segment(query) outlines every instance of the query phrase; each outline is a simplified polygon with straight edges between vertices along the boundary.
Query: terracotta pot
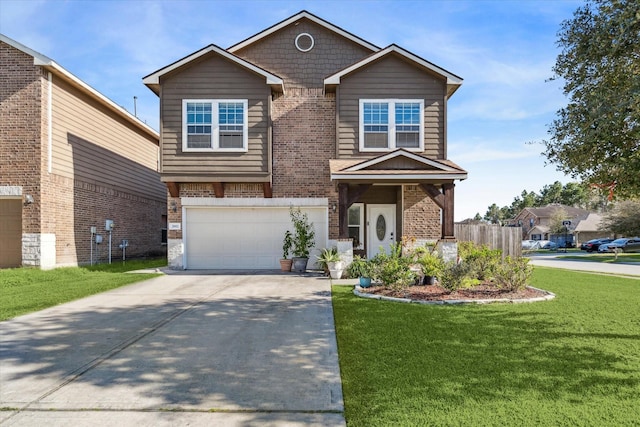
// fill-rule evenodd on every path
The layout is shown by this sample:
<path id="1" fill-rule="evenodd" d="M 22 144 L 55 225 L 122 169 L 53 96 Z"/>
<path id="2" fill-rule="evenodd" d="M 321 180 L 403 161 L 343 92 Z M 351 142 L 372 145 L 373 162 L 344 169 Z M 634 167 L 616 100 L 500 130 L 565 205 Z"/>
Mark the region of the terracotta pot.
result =
<path id="1" fill-rule="evenodd" d="M 292 267 L 293 260 L 291 259 L 280 259 L 280 261 L 281 271 L 286 272 L 290 272 Z"/>

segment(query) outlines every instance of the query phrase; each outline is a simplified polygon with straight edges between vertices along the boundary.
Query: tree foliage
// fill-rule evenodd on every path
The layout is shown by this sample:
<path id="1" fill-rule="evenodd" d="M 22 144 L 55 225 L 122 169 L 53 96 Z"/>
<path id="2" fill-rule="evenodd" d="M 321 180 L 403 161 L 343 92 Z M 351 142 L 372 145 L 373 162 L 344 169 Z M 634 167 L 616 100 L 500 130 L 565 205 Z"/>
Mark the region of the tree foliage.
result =
<path id="1" fill-rule="evenodd" d="M 640 102 L 640 9 L 636 0 L 591 0 L 575 11 L 572 19 L 564 21 L 558 34 L 558 45 L 562 50 L 553 69 L 555 79 L 562 79 L 564 83 L 564 92 L 569 98 L 569 104 L 557 112 L 557 116 L 549 128 L 550 140 L 544 141 L 546 158 L 562 171 L 589 183 L 600 184 L 616 182 L 616 196 L 627 197 L 640 194 Z"/>
<path id="2" fill-rule="evenodd" d="M 550 185 L 546 185 L 538 192 L 523 190 L 520 196 L 516 196 L 510 206 L 506 206 L 500 207 L 494 203 L 488 207 L 487 211 L 482 219 L 487 222 L 495 224 L 500 224 L 509 219 L 513 218 L 523 209 L 527 207 L 540 207 L 555 203 L 569 206 L 587 208 L 593 208 L 601 203 L 599 197 L 594 198 L 594 196 L 587 186 L 581 183 L 571 182 L 564 185 L 557 181 Z M 479 217 L 478 213 L 475 218 Z"/>
<path id="3" fill-rule="evenodd" d="M 561 234 L 567 232 L 567 230 L 563 224 L 563 223 L 568 217 L 567 211 L 563 208 L 559 207 L 552 212 L 549 221 L 549 233 L 554 234 Z"/>
<path id="4" fill-rule="evenodd" d="M 600 227 L 605 230 L 610 231 L 616 234 L 631 237 L 640 236 L 640 200 L 629 200 L 616 203 L 609 213 L 604 216 Z"/>

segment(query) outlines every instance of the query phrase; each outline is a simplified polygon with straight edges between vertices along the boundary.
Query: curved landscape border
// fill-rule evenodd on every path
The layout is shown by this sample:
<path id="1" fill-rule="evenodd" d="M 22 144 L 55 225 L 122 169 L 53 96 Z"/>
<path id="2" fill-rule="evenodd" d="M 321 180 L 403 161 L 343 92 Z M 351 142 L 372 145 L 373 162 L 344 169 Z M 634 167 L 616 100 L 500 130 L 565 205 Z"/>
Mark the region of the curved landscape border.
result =
<path id="1" fill-rule="evenodd" d="M 419 300 L 407 298 L 399 298 L 361 292 L 362 288 L 360 286 L 356 285 L 353 292 L 356 296 L 364 298 L 397 302 L 433 305 L 443 305 L 480 304 L 505 303 L 529 303 L 547 301 L 555 298 L 557 296 L 554 293 L 541 289 L 530 286 L 526 288 L 544 293 L 544 296 L 530 298 L 516 299 L 501 298 L 489 299 L 467 299 L 445 300 Z"/>

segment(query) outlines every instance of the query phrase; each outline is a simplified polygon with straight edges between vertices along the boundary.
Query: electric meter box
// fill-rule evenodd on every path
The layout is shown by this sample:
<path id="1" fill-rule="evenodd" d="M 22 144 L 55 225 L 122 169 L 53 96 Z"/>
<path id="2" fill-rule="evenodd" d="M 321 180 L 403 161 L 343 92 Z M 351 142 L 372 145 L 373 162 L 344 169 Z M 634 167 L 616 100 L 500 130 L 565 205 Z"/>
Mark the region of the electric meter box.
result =
<path id="1" fill-rule="evenodd" d="M 95 237 L 95 243 L 98 244 L 102 243 L 103 239 L 103 236 L 98 234 L 96 234 Z"/>
<path id="2" fill-rule="evenodd" d="M 106 231 L 110 231 L 113 230 L 114 226 L 114 221 L 109 219 L 107 219 L 105 223 L 105 229 Z"/>

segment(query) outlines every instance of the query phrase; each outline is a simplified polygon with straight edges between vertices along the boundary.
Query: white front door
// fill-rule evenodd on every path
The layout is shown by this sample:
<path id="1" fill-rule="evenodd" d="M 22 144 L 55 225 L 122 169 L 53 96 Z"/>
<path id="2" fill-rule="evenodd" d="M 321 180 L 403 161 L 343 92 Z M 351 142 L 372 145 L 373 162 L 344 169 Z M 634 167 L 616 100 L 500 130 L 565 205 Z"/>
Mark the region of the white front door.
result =
<path id="1" fill-rule="evenodd" d="M 379 253 L 381 247 L 389 254 L 391 245 L 395 243 L 395 230 L 396 226 L 395 221 L 396 206 L 385 204 L 369 204 L 367 207 L 367 241 L 368 239 L 367 252 L 369 259 Z"/>

